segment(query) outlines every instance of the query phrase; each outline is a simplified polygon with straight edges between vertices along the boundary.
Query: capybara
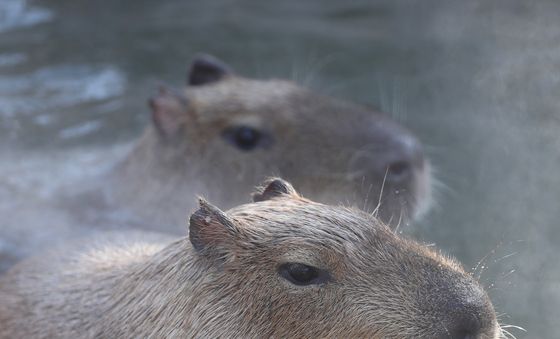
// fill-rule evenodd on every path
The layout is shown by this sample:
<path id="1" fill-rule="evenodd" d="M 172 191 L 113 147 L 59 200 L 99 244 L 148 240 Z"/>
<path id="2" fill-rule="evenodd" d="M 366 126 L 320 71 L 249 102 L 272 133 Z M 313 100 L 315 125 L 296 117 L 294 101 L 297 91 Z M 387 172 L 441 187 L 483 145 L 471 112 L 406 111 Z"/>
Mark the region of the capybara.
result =
<path id="1" fill-rule="evenodd" d="M 0 278 L 0 338 L 149 338 L 323 338 L 499 338 L 501 333 L 492 304 L 482 287 L 454 261 L 420 244 L 403 238 L 372 215 L 356 209 L 320 204 L 301 197 L 290 184 L 280 179 L 270 179 L 254 196 L 254 203 L 242 205 L 225 212 L 201 199 L 198 208 L 190 217 L 189 236 L 173 240 L 151 233 L 114 233 L 82 241 L 21 262 Z"/>
<path id="2" fill-rule="evenodd" d="M 10 198 L 22 202 L 2 213 L 0 229 L 0 271 L 5 270 L 16 261 L 46 246 L 101 228 L 137 228 L 181 234 L 185 208 L 195 208 L 190 198 L 194 194 L 200 194 L 227 208 L 242 203 L 252 187 L 269 175 L 279 175 L 293 182 L 306 196 L 325 203 L 350 204 L 374 213 L 386 223 L 393 225 L 406 222 L 425 211 L 430 201 L 430 167 L 419 142 L 411 133 L 388 117 L 372 109 L 324 96 L 285 80 L 251 80 L 234 74 L 230 67 L 211 56 L 201 54 L 192 62 L 188 75 L 188 87 L 180 91 L 164 87 L 150 101 L 152 122 L 131 150 L 109 173 L 94 180 L 87 179 L 80 183 L 79 195 L 74 193 L 76 183 L 71 184 L 70 193 L 44 201 L 16 196 Z"/>
<path id="3" fill-rule="evenodd" d="M 160 93 L 151 100 L 153 124 L 146 130 L 134 149 L 114 174 L 112 197 L 120 204 L 131 208 L 134 215 L 154 222 L 157 228 L 166 225 L 179 232 L 185 208 L 189 204 L 190 192 L 195 192 L 208 197 L 222 206 L 230 207 L 242 203 L 252 187 L 271 175 L 282 176 L 294 184 L 308 197 L 327 203 L 343 203 L 357 206 L 376 213 L 384 222 L 394 225 L 412 219 L 426 210 L 430 200 L 430 167 L 419 142 L 410 132 L 387 116 L 369 108 L 318 94 L 293 82 L 282 80 L 253 80 L 236 75 L 229 66 L 211 56 L 201 55 L 192 62 L 188 76 L 188 85 L 184 91 L 161 88 Z"/>

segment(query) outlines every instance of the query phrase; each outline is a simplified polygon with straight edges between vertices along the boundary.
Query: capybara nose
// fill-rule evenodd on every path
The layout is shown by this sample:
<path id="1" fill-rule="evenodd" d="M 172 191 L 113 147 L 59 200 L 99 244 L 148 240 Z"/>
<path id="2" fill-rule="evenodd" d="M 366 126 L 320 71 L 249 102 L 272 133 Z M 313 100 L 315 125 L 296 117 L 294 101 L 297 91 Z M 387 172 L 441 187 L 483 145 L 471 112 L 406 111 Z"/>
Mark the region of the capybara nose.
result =
<path id="1" fill-rule="evenodd" d="M 456 339 L 473 339 L 478 338 L 481 332 L 481 322 L 474 316 L 470 314 L 465 313 L 460 316 L 456 319 L 454 324 L 448 329 L 449 333 L 447 338 Z"/>
<path id="2" fill-rule="evenodd" d="M 407 182 L 413 175 L 415 171 L 422 170 L 424 163 L 424 154 L 420 142 L 415 138 L 411 136 L 404 136 L 394 141 L 392 152 L 388 154 L 383 165 L 383 170 L 387 181 L 396 184 Z"/>
<path id="3" fill-rule="evenodd" d="M 462 295 L 460 299 L 450 298 L 442 311 L 446 312 L 442 320 L 442 324 L 444 328 L 440 337 L 442 339 L 465 339 L 488 338 L 493 337 L 496 322 L 493 308 L 486 294 L 479 288 L 474 287 L 467 295 Z"/>
<path id="4" fill-rule="evenodd" d="M 407 134 L 396 134 L 398 135 L 386 136 L 383 143 L 378 142 L 384 146 L 379 148 L 375 147 L 372 148 L 366 147 L 354 155 L 350 162 L 353 173 L 357 173 L 359 177 L 363 176 L 373 182 L 384 182 L 399 190 L 404 190 L 409 189 L 411 184 L 414 180 L 416 175 L 421 175 L 425 170 L 425 161 L 423 150 L 419 141 L 411 135 Z"/>

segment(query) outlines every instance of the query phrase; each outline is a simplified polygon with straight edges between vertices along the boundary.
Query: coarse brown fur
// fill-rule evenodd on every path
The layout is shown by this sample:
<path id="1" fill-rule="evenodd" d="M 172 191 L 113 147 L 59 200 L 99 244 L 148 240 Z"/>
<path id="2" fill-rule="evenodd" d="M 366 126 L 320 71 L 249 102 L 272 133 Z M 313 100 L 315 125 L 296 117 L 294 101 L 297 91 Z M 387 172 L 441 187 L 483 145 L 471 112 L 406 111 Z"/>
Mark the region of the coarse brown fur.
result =
<path id="1" fill-rule="evenodd" d="M 228 208 L 243 202 L 253 186 L 270 175 L 279 175 L 293 181 L 305 195 L 322 202 L 350 204 L 376 213 L 383 221 L 395 225 L 420 215 L 430 203 L 430 167 L 419 142 L 409 131 L 386 116 L 368 108 L 324 96 L 285 80 L 252 80 L 237 75 L 227 66 L 209 55 L 195 57 L 189 72 L 188 86 L 179 92 L 165 87 L 150 101 L 152 121 L 133 149 L 114 170 L 90 183 L 86 180 L 86 187 L 68 189 L 71 193 L 40 201 L 25 198 L 16 208 L 8 208 L 0 221 L 0 272 L 37 250 L 97 230 L 136 228 L 180 234 L 186 207 L 195 208 L 190 198 L 194 194 L 204 195 L 221 206 Z M 260 137 L 255 147 L 242 149 L 235 142 L 236 127 L 258 132 Z"/>
<path id="2" fill-rule="evenodd" d="M 383 221 L 394 225 L 414 218 L 423 213 L 430 203 L 430 167 L 419 142 L 410 132 L 387 116 L 369 108 L 318 94 L 290 81 L 274 79 L 257 80 L 240 77 L 219 61 L 209 56 L 198 56 L 191 67 L 189 85 L 181 92 L 164 87 L 151 102 L 154 124 L 147 129 L 133 151 L 118 169 L 113 178 L 111 195 L 115 204 L 125 206 L 135 215 L 162 229 L 169 229 L 177 232 L 184 217 L 184 208 L 190 204 L 189 198 L 192 193 L 204 195 L 221 206 L 230 207 L 242 203 L 252 187 L 268 176 L 277 175 L 291 181 L 307 196 L 326 203 L 348 204 L 376 212 Z M 261 139 L 253 149 L 241 149 L 235 142 L 232 129 L 249 128 L 260 133 Z"/>
<path id="3" fill-rule="evenodd" d="M 192 338 L 315 337 L 364 338 L 498 338 L 499 330 L 492 305 L 480 285 L 455 262 L 417 243 L 402 238 L 369 214 L 353 209 L 323 205 L 303 198 L 286 182 L 275 178 L 254 196 L 257 202 L 239 206 L 224 213 L 204 200 L 190 218 L 190 237 L 168 242 L 153 234 L 109 234 L 104 238 L 92 239 L 19 264 L 0 279 L 0 338 L 96 337 L 109 338 Z M 296 286 L 279 274 L 279 267 L 284 263 L 301 263 L 328 271 L 329 279 L 322 283 Z"/>

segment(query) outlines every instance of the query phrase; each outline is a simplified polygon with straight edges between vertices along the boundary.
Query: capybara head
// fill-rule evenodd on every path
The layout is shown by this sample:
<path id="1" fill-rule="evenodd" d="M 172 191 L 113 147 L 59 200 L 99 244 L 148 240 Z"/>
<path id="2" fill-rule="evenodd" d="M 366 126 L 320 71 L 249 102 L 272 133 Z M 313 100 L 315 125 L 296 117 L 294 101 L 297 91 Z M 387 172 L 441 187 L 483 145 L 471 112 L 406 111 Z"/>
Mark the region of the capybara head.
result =
<path id="1" fill-rule="evenodd" d="M 225 213 L 204 201 L 190 219 L 190 239 L 202 266 L 206 267 L 199 290 L 194 291 L 191 325 L 206 324 L 196 334 L 210 337 L 241 336 L 321 338 L 325 337 L 348 338 L 449 338 L 457 339 L 498 338 L 500 331 L 492 304 L 481 286 L 454 261 L 410 240 L 403 239 L 371 215 L 357 210 L 320 204 L 303 198 L 285 181 L 274 179 L 254 195 L 255 203 L 239 206 Z"/>
<path id="2" fill-rule="evenodd" d="M 254 194 L 254 202 L 224 212 L 202 199 L 189 220 L 189 237 L 172 240 L 162 234 L 139 232 L 108 232 L 22 262 L 0 278 L 0 338 L 96 337 L 103 338 L 360 338 L 406 339 L 419 338 L 442 339 L 498 339 L 501 333 L 492 304 L 481 286 L 455 262 L 424 246 L 402 237 L 370 214 L 356 209 L 324 205 L 302 198 L 290 184 L 280 179 L 271 179 Z"/>
<path id="3" fill-rule="evenodd" d="M 164 88 L 150 101 L 159 150 L 163 160 L 157 160 L 175 168 L 176 173 L 189 173 L 202 188 L 196 191 L 229 207 L 243 200 L 251 187 L 264 177 L 278 175 L 290 180 L 307 196 L 329 203 L 347 203 L 376 212 L 381 219 L 392 224 L 415 217 L 424 211 L 430 199 L 430 168 L 419 142 L 409 131 L 386 116 L 368 108 L 321 95 L 286 80 L 253 80 L 236 75 L 228 66 L 211 56 L 201 55 L 192 62 L 188 76 L 188 85 L 183 92 Z"/>

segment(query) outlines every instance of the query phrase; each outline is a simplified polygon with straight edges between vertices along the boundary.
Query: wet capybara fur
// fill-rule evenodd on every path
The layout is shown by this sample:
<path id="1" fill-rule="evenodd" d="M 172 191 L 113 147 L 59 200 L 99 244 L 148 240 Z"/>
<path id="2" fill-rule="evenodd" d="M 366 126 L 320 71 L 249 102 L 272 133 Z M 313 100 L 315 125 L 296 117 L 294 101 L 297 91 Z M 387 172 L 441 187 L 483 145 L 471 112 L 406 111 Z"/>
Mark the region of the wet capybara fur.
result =
<path id="1" fill-rule="evenodd" d="M 151 233 L 113 233 L 84 241 L 20 263 L 0 279 L 0 338 L 149 338 L 258 338 L 460 338 L 499 338 L 500 331 L 492 305 L 482 287 L 454 261 L 418 243 L 402 238 L 372 215 L 355 209 L 325 205 L 302 198 L 288 182 L 273 178 L 254 194 L 254 203 L 242 205 L 225 212 L 203 200 L 190 218 L 188 237 L 173 240 Z"/>

